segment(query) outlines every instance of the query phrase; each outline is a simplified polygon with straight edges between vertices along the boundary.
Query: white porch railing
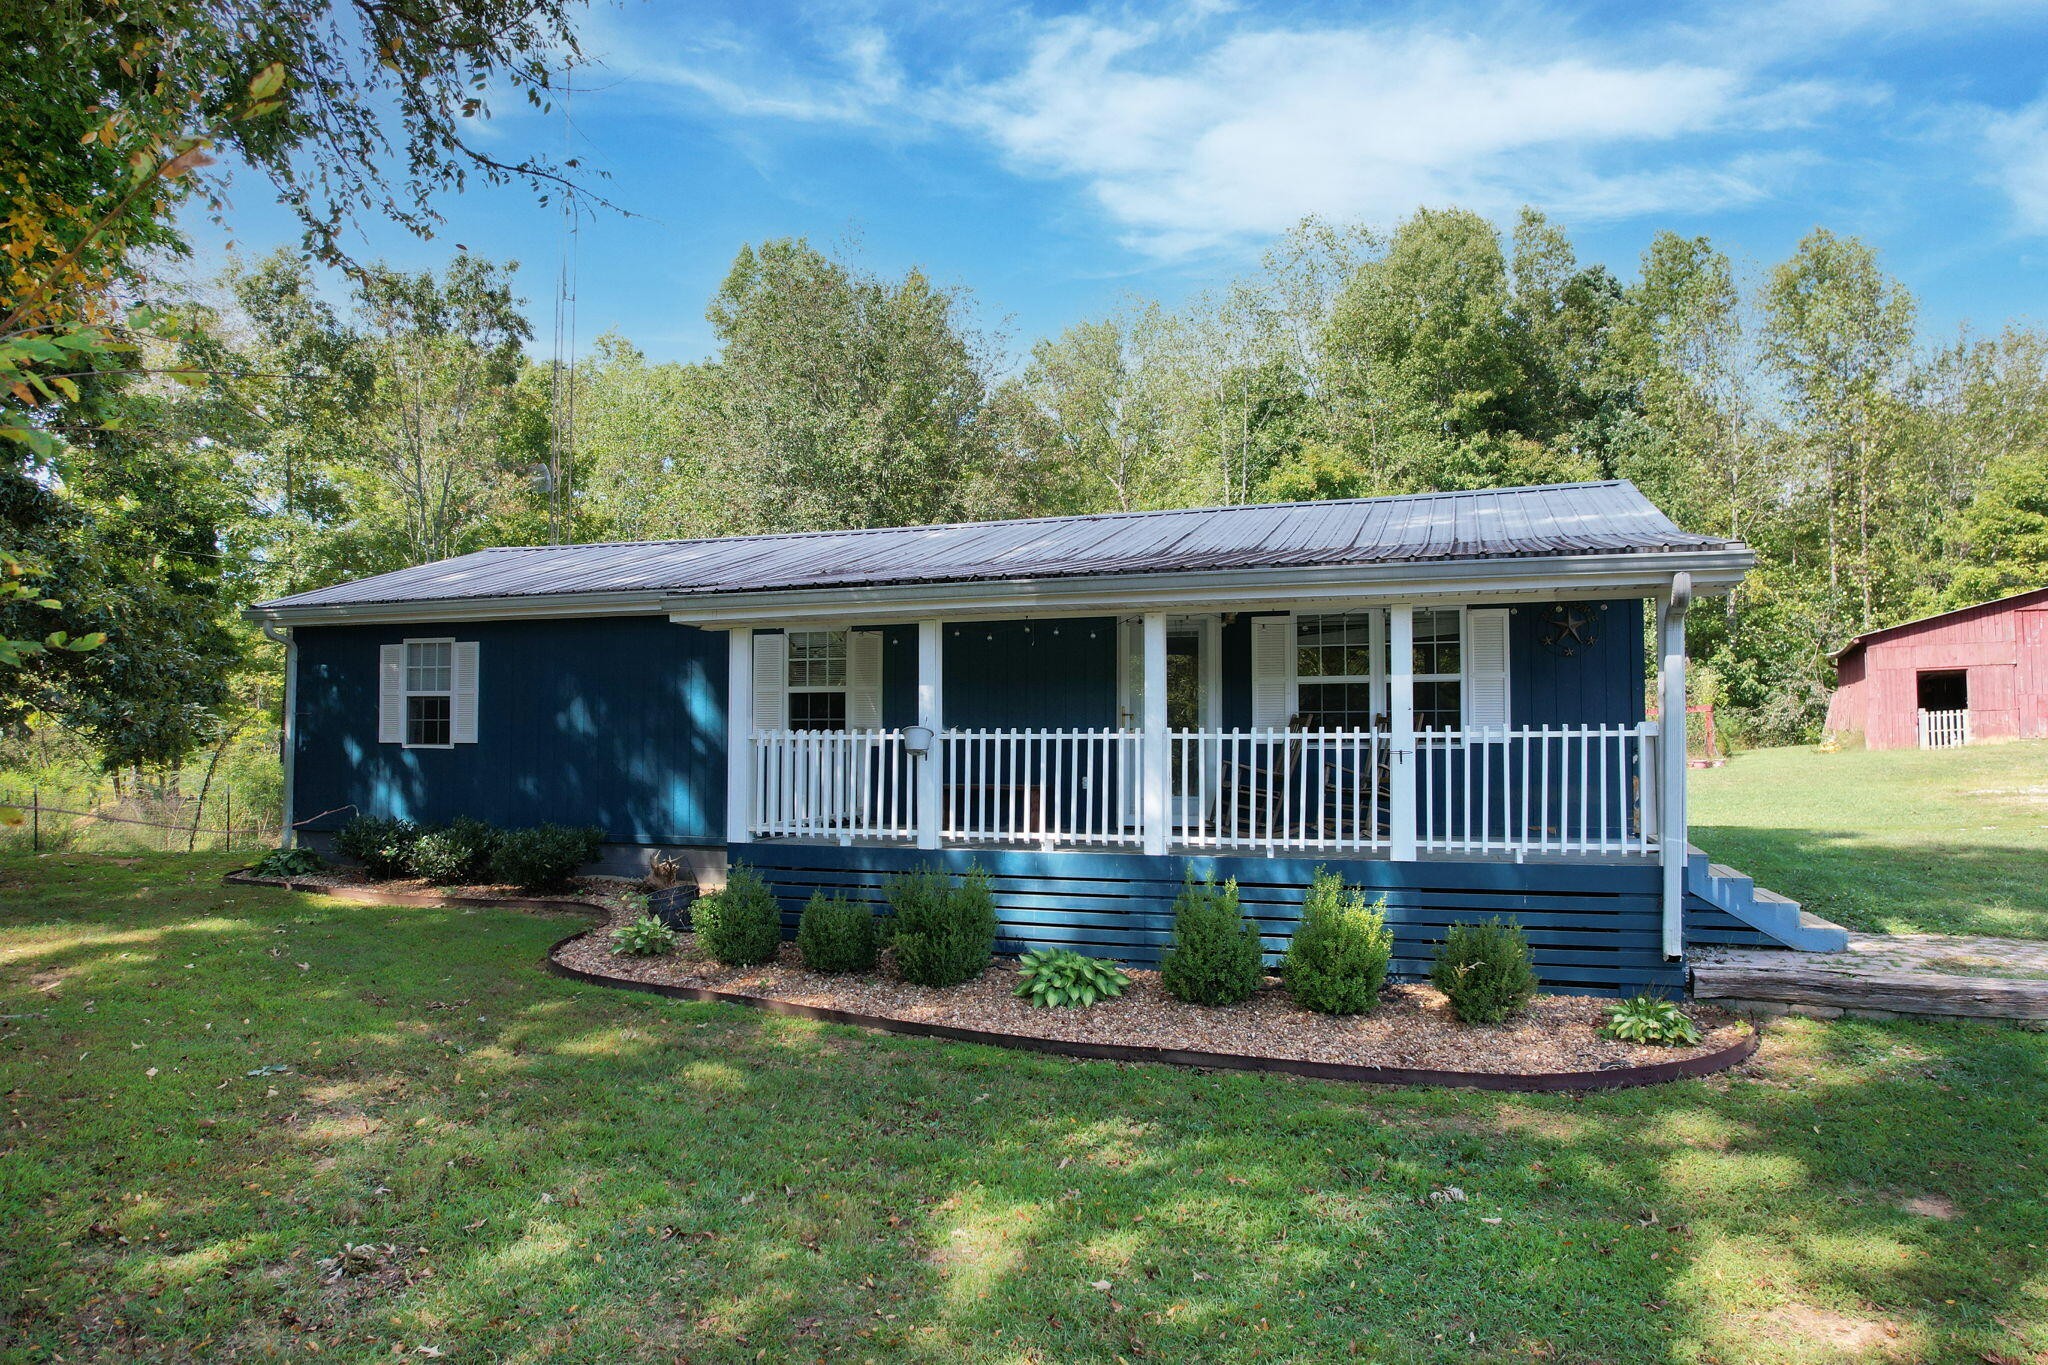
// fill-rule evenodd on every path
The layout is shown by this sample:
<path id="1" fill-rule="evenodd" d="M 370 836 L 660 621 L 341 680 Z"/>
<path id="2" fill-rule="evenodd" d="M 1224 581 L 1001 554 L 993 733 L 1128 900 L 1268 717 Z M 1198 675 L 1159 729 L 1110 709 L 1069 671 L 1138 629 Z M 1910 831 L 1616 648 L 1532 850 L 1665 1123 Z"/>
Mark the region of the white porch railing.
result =
<path id="1" fill-rule="evenodd" d="M 754 732 L 752 835 L 827 841 L 914 841 L 919 833 L 917 765 L 939 763 L 937 838 L 941 846 L 1134 847 L 1143 846 L 1144 733 L 1138 730 L 984 729 L 943 731 L 925 758 L 909 753 L 900 730 Z M 1418 732 L 1412 764 L 1417 849 L 1433 853 L 1648 855 L 1659 850 L 1658 725 L 1646 722 L 1634 726 L 1506 728 Z M 1193 850 L 1372 854 L 1396 849 L 1394 786 L 1403 772 L 1386 731 L 1347 730 L 1178 730 L 1167 733 L 1167 843 Z"/>
<path id="2" fill-rule="evenodd" d="M 1647 722 L 1633 726 L 1510 728 L 1426 731 L 1416 734 L 1417 847 L 1425 850 L 1455 852 L 1647 854 L 1657 848 L 1657 725 Z"/>
<path id="3" fill-rule="evenodd" d="M 1919 747 L 1925 749 L 1956 747 L 1967 745 L 1970 741 L 1970 713 L 1966 710 L 1933 711 L 1922 709 L 1918 711 L 1918 727 Z"/>
<path id="4" fill-rule="evenodd" d="M 914 775 L 900 730 L 813 731 L 765 730 L 752 734 L 754 810 L 749 824 L 756 835 L 850 841 L 854 839 L 910 839 L 916 835 Z"/>
<path id="5" fill-rule="evenodd" d="M 1169 737 L 1171 841 L 1191 847 L 1224 849 L 1366 851 L 1388 848 L 1388 736 L 1381 731 L 1340 730 L 1175 730 Z"/>
<path id="6" fill-rule="evenodd" d="M 943 788 L 940 841 L 959 844 L 1004 843 L 1097 846 L 1142 844 L 1134 797 L 1141 787 L 1142 733 L 1131 730 L 1042 730 L 988 729 L 947 731 L 940 738 Z"/>

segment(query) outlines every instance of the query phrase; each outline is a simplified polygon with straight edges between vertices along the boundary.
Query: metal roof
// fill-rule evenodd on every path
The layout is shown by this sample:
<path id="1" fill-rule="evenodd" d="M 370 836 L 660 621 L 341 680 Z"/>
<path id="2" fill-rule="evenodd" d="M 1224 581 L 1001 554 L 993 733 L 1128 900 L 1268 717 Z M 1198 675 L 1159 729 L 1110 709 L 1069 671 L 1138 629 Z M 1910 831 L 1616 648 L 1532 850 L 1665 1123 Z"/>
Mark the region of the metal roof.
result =
<path id="1" fill-rule="evenodd" d="M 2019 607 L 2033 597 L 2048 605 L 2048 587 L 2020 591 L 2005 597 L 1912 619 L 1889 627 L 1877 628 L 1856 635 L 1829 657 L 1839 662 L 1853 651 L 1874 641 L 1949 618 L 1985 611 Z"/>
<path id="2" fill-rule="evenodd" d="M 1329 566 L 1740 549 L 1739 542 L 1682 532 L 1627 481 L 1604 482 L 1326 501 L 1087 515 L 929 526 L 701 539 L 491 549 L 258 604 L 253 611 L 418 602 L 540 598 L 560 594 L 622 593 L 690 595 L 759 591 Z"/>

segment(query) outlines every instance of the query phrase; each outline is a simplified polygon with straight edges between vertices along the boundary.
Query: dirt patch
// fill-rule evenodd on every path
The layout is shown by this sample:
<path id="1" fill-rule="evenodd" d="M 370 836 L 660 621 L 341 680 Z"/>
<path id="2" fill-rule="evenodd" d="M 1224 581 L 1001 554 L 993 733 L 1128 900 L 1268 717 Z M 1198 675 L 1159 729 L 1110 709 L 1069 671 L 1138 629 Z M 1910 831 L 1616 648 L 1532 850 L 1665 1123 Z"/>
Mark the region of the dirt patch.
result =
<path id="1" fill-rule="evenodd" d="M 1901 1327 L 1895 1323 L 1854 1316 L 1808 1305 L 1792 1304 L 1752 1316 L 1751 1323 L 1759 1334 L 1769 1339 L 1803 1344 L 1838 1353 L 1843 1359 L 1899 1358 L 1912 1353 L 1912 1344 L 1905 1339 Z"/>
<path id="2" fill-rule="evenodd" d="M 1133 969 L 1127 994 L 1086 1009 L 1041 1009 L 1014 997 L 1015 966 L 1001 960 L 976 981 L 950 989 L 922 988 L 888 977 L 831 976 L 805 970 L 793 944 L 785 943 L 774 963 L 752 968 L 725 968 L 701 954 L 687 934 L 674 954 L 645 958 L 613 956 L 603 928 L 562 945 L 555 956 L 563 966 L 632 981 L 702 988 L 895 1020 L 1063 1041 L 1174 1049 L 1350 1065 L 1529 1075 L 1616 1070 L 1701 1056 L 1735 1045 L 1749 1026 L 1713 1006 L 1690 1007 L 1705 1036 L 1693 1049 L 1637 1046 L 1600 1037 L 1604 1002 L 1588 997 L 1541 995 L 1518 1017 L 1496 1028 L 1465 1025 L 1453 1018 L 1443 994 L 1423 984 L 1389 986 L 1378 1009 L 1366 1016 L 1334 1017 L 1305 1012 L 1272 980 L 1251 999 L 1236 1006 L 1209 1009 L 1175 1000 L 1162 989 L 1157 972 Z M 613 925 L 629 917 L 623 909 L 612 912 Z"/>
<path id="3" fill-rule="evenodd" d="M 1900 1204 L 1903 1210 L 1914 1215 L 1942 1221 L 1950 1221 L 1957 1217 L 1957 1210 L 1954 1204 L 1948 1197 L 1937 1194 L 1923 1194 L 1911 1197 Z"/>

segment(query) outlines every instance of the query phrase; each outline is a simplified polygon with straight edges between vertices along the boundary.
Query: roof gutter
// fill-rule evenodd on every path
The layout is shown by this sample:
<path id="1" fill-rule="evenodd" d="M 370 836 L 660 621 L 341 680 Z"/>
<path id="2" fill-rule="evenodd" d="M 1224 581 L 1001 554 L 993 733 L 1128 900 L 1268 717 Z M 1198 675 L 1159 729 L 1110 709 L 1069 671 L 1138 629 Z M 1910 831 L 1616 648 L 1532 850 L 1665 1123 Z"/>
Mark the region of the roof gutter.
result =
<path id="1" fill-rule="evenodd" d="M 717 629 L 759 623 L 854 621 L 871 624 L 933 618 L 972 619 L 1051 614 L 1104 614 L 1152 609 L 1245 610 L 1314 602 L 1332 605 L 1512 594 L 1534 599 L 1582 596 L 1596 592 L 1649 596 L 1668 589 L 1673 571 L 1689 571 L 1700 593 L 1722 592 L 1737 583 L 1756 561 L 1747 547 L 1738 549 L 1216 570 L 698 593 L 638 590 L 459 598 L 373 603 L 250 606 L 243 614 L 251 622 L 293 625 L 402 624 L 667 614 L 675 622 Z"/>

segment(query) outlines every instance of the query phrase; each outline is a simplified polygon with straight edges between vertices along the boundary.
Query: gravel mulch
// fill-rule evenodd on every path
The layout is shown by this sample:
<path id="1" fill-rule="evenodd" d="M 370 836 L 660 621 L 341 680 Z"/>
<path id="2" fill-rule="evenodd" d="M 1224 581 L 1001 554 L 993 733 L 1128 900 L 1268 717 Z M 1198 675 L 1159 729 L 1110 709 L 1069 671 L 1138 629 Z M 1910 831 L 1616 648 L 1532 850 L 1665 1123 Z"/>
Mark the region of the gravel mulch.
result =
<path id="1" fill-rule="evenodd" d="M 884 969 L 875 977 L 826 975 L 804 969 L 794 944 L 784 943 L 776 962 L 753 968 L 726 968 L 699 952 L 691 935 L 683 935 L 676 953 L 659 957 L 613 956 L 607 931 L 632 915 L 614 902 L 608 923 L 559 947 L 554 958 L 565 967 L 625 980 L 702 988 L 890 1019 L 1068 1041 L 1179 1049 L 1289 1060 L 1523 1075 L 1592 1072 L 1688 1059 L 1730 1047 L 1742 1039 L 1749 1026 L 1711 1005 L 1686 1007 L 1705 1036 L 1693 1049 L 1638 1046 L 1602 1038 L 1603 1002 L 1589 997 L 1541 995 L 1518 1018 L 1498 1027 L 1464 1025 L 1452 1017 L 1443 994 L 1422 983 L 1390 985 L 1375 1013 L 1337 1018 L 1299 1009 L 1275 981 L 1240 1005 L 1216 1009 L 1183 1003 L 1165 994 L 1154 971 L 1130 968 L 1133 983 L 1124 996 L 1082 1009 L 1034 1008 L 1011 994 L 1018 980 L 1013 965 L 1001 959 L 976 982 L 940 990 L 901 983 Z"/>

